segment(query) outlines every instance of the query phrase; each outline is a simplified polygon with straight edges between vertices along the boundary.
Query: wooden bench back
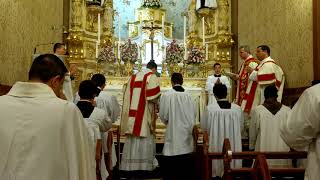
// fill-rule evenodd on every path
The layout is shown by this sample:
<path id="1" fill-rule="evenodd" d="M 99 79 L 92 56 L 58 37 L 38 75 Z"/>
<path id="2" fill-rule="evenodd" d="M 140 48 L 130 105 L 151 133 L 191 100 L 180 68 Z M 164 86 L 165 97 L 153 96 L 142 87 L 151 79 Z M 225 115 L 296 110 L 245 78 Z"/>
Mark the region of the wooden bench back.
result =
<path id="1" fill-rule="evenodd" d="M 301 168 L 285 168 L 269 169 L 266 159 L 300 159 L 307 158 L 307 152 L 253 152 L 232 152 L 230 143 L 229 139 L 225 139 L 224 142 L 222 152 L 208 152 L 209 145 L 209 141 L 208 133 L 204 131 L 203 144 L 203 158 L 204 160 L 203 179 L 207 180 L 211 178 L 212 172 L 212 163 L 211 163 L 213 159 L 222 159 L 224 163 L 224 179 L 229 180 L 233 179 L 238 176 L 249 176 L 253 179 L 261 179 L 262 176 L 264 179 L 268 179 L 272 176 L 285 176 L 290 177 L 294 176 L 296 177 L 300 177 L 304 175 L 305 169 Z M 254 168 L 231 168 L 231 161 L 235 159 L 242 159 L 255 160 Z"/>

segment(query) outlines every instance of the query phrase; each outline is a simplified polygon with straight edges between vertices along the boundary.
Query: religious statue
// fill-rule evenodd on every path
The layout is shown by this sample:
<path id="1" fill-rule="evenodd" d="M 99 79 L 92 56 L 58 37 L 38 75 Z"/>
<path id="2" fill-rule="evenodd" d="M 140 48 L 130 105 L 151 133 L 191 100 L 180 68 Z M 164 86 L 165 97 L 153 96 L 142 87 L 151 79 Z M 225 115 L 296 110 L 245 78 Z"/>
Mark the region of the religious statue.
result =
<path id="1" fill-rule="evenodd" d="M 72 13 L 72 14 L 71 18 L 73 23 L 72 22 L 72 27 L 78 29 L 76 28 L 81 28 L 81 24 L 82 12 L 82 1 L 80 0 L 73 0 Z"/>
<path id="2" fill-rule="evenodd" d="M 189 33 L 195 32 L 196 30 L 197 18 L 196 11 L 196 7 L 195 0 L 192 0 L 192 1 L 187 12 L 188 21 Z"/>
<path id="3" fill-rule="evenodd" d="M 104 15 L 103 17 L 104 21 L 103 26 L 104 31 L 109 31 L 111 33 L 113 30 L 113 25 L 114 11 L 112 7 L 111 6 L 107 6 L 107 3 L 105 3 L 104 11 Z"/>
<path id="4" fill-rule="evenodd" d="M 197 0 L 196 6 L 196 10 L 197 10 L 201 8 L 217 8 L 217 1 L 215 0 Z"/>

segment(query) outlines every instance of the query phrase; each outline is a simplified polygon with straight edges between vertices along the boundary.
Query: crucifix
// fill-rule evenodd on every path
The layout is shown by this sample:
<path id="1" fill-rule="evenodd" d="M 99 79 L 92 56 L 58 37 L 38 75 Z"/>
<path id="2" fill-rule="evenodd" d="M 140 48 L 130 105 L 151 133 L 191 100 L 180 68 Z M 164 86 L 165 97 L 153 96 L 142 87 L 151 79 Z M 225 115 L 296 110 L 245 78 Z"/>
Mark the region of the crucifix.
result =
<path id="1" fill-rule="evenodd" d="M 159 29 L 163 29 L 161 27 L 153 26 L 153 22 L 151 22 L 151 27 L 145 26 L 147 27 L 142 27 L 142 29 L 147 30 L 151 31 L 150 32 L 150 38 L 149 36 L 151 43 L 151 60 L 149 61 L 154 61 L 153 54 L 153 49 L 154 43 L 153 45 L 154 41 L 154 31 Z"/>

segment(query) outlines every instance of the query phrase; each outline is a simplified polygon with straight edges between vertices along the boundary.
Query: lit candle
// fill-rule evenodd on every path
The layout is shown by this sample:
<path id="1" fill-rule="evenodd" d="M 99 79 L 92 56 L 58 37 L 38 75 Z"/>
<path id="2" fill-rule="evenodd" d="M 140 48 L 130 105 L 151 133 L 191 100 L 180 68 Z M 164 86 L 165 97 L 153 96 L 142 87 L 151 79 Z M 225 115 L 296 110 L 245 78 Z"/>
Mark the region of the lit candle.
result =
<path id="1" fill-rule="evenodd" d="M 121 37 L 121 18 L 119 13 L 118 17 L 119 15 L 118 22 L 118 58 L 120 61 L 120 55 L 121 57 L 120 53 L 121 55 L 120 51 L 120 47 Z"/>
<path id="2" fill-rule="evenodd" d="M 219 54 L 221 53 L 217 52 L 217 56 L 221 55 Z"/>
<path id="3" fill-rule="evenodd" d="M 203 46 L 205 46 L 205 19 L 203 16 L 202 21 L 202 27 L 203 33 L 202 31 L 203 39 Z"/>
<path id="4" fill-rule="evenodd" d="M 228 57 L 230 55 L 228 51 L 227 54 Z"/>
<path id="5" fill-rule="evenodd" d="M 97 32 L 98 38 L 98 43 L 100 43 L 100 38 L 101 32 L 100 31 L 101 27 L 100 29 L 101 24 L 100 17 L 100 12 L 98 15 L 98 32 L 97 30 L 98 34 Z"/>
<path id="6" fill-rule="evenodd" d="M 204 50 L 206 50 L 206 54 L 205 59 L 207 62 L 208 58 L 208 44 L 205 45 L 206 49 Z"/>

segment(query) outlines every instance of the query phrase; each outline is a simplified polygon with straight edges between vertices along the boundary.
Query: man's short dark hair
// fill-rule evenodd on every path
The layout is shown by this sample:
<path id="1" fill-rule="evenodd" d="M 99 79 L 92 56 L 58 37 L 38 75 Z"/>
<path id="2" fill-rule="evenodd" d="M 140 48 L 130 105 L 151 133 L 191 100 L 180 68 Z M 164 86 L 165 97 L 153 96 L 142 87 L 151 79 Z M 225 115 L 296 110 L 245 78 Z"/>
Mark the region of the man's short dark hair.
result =
<path id="1" fill-rule="evenodd" d="M 221 64 L 220 63 L 216 63 L 213 65 L 213 69 L 214 68 L 219 65 L 221 68 Z"/>
<path id="2" fill-rule="evenodd" d="M 65 46 L 65 44 L 61 43 L 55 43 L 53 48 L 53 52 L 56 53 L 56 50 L 60 48 Z"/>
<path id="3" fill-rule="evenodd" d="M 261 45 L 256 48 L 261 48 L 262 51 L 266 51 L 269 56 L 270 56 L 270 48 L 266 45 Z"/>
<path id="4" fill-rule="evenodd" d="M 52 78 L 58 75 L 62 76 L 63 78 L 68 71 L 66 67 L 62 61 L 55 55 L 51 54 L 43 54 L 34 59 L 34 60 L 29 71 L 29 80 L 34 79 L 38 79 L 45 83 L 49 81 Z"/>
<path id="5" fill-rule="evenodd" d="M 183 83 L 183 77 L 181 73 L 173 73 L 171 76 L 171 82 L 172 80 L 173 84 L 177 84 L 182 85 Z"/>
<path id="6" fill-rule="evenodd" d="M 102 74 L 94 74 L 91 79 L 96 85 L 96 86 L 101 87 L 104 85 L 105 85 L 106 81 L 106 79 L 104 75 Z"/>
<path id="7" fill-rule="evenodd" d="M 153 68 L 157 69 L 157 64 L 153 61 L 149 61 L 147 64 L 147 68 L 150 69 L 155 69 Z"/>
<path id="8" fill-rule="evenodd" d="M 97 88 L 95 83 L 91 80 L 85 80 L 81 82 L 79 87 L 79 91 L 78 93 L 81 99 L 85 99 L 89 100 L 90 99 L 94 99 L 96 97 L 97 93 Z"/>
<path id="9" fill-rule="evenodd" d="M 226 85 L 222 84 L 215 84 L 213 88 L 213 94 L 219 99 L 223 99 L 227 97 L 227 89 Z"/>
<path id="10" fill-rule="evenodd" d="M 277 98 L 278 96 L 277 91 L 278 93 L 277 87 L 276 89 L 275 85 L 270 85 L 266 87 L 264 91 L 264 95 L 265 99 L 272 98 Z"/>

